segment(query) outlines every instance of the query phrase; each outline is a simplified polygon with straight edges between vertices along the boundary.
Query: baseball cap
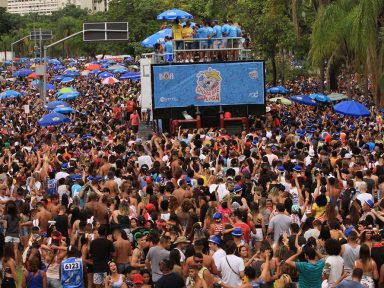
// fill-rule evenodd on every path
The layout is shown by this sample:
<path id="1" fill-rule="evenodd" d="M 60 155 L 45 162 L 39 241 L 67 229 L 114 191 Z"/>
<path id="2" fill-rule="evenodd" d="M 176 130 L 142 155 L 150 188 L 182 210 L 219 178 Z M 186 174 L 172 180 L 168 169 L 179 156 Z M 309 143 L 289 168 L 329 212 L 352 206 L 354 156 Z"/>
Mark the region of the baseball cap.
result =
<path id="1" fill-rule="evenodd" d="M 141 274 L 137 273 L 133 275 L 133 283 L 136 284 L 143 284 L 143 276 Z"/>
<path id="2" fill-rule="evenodd" d="M 240 185 L 236 185 L 234 188 L 234 192 L 236 193 L 242 191 L 242 187 Z"/>
<path id="3" fill-rule="evenodd" d="M 221 219 L 222 218 L 222 214 L 220 212 L 216 212 L 213 216 L 213 219 L 218 220 L 216 219 Z"/>
<path id="4" fill-rule="evenodd" d="M 352 154 L 348 153 L 347 152 L 344 156 L 344 159 L 351 159 L 352 158 Z"/>
<path id="5" fill-rule="evenodd" d="M 370 199 L 368 199 L 364 201 L 370 208 L 373 208 L 374 204 L 374 202 Z"/>
<path id="6" fill-rule="evenodd" d="M 301 167 L 299 165 L 295 165 L 293 169 L 295 172 L 301 172 Z"/>
<path id="7" fill-rule="evenodd" d="M 210 237 L 208 241 L 209 242 L 215 243 L 215 244 L 219 245 L 221 244 L 221 240 L 220 237 L 219 237 L 215 235 L 214 235 Z"/>
<path id="8" fill-rule="evenodd" d="M 285 172 L 285 168 L 283 166 L 279 166 L 278 165 L 277 170 L 281 172 Z"/>
<path id="9" fill-rule="evenodd" d="M 231 234 L 234 236 L 239 237 L 241 237 L 243 235 L 242 231 L 240 227 L 236 227 L 236 229 L 235 227 Z"/>

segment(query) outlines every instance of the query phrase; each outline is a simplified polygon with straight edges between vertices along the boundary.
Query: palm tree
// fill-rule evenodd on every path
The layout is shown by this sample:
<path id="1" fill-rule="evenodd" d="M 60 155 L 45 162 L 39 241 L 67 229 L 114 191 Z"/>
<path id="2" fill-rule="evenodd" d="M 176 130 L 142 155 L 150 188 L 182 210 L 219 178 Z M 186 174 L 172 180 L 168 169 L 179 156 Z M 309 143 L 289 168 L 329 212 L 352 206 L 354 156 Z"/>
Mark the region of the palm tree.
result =
<path id="1" fill-rule="evenodd" d="M 324 82 L 324 75 L 325 61 L 329 64 L 338 59 L 345 63 L 347 73 L 350 72 L 354 61 L 354 44 L 352 40 L 352 29 L 351 29 L 354 19 L 356 2 L 353 0 L 341 0 L 320 8 L 313 26 L 313 30 L 311 36 L 311 47 L 309 57 L 313 65 L 320 68 L 322 81 L 322 85 Z"/>
<path id="2" fill-rule="evenodd" d="M 381 107 L 384 103 L 384 29 L 384 0 L 360 0 L 356 10 L 356 15 L 353 28 L 356 55 L 357 60 L 366 65 L 372 77 L 372 90 L 375 103 Z"/>

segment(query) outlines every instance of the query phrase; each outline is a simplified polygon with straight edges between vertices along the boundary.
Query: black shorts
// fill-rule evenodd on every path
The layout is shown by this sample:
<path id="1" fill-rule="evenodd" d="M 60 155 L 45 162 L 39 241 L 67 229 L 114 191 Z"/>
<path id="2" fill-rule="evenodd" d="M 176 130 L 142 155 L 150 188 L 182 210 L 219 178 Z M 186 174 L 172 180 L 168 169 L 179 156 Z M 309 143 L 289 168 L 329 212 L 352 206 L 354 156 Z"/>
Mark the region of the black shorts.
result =
<path id="1" fill-rule="evenodd" d="M 176 50 L 184 50 L 184 46 L 183 42 L 185 41 L 180 40 L 182 41 L 175 40 L 175 41 Z"/>
<path id="2" fill-rule="evenodd" d="M 138 127 L 139 129 L 138 125 L 132 125 L 132 129 L 133 133 L 137 133 L 138 131 Z"/>

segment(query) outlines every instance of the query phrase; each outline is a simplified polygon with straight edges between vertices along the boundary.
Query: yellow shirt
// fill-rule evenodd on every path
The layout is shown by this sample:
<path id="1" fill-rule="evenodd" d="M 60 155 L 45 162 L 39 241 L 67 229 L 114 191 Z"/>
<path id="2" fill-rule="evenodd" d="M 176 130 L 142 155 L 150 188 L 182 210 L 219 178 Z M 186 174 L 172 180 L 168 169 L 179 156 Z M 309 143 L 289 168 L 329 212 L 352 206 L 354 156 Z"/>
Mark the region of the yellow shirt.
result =
<path id="1" fill-rule="evenodd" d="M 173 25 L 172 28 L 172 35 L 174 40 L 181 40 L 183 39 L 182 35 L 182 31 L 183 29 L 181 25 Z"/>
<path id="2" fill-rule="evenodd" d="M 190 27 L 186 27 L 182 28 L 182 38 L 188 40 L 192 40 L 193 34 L 193 29 Z"/>

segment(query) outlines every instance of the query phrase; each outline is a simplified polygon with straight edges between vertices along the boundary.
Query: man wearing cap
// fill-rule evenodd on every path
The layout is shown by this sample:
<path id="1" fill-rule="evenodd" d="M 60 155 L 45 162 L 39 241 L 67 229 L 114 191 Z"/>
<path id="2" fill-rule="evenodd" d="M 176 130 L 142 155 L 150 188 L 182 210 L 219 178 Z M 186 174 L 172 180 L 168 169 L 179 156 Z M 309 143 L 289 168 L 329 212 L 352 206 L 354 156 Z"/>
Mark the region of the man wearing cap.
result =
<path id="1" fill-rule="evenodd" d="M 236 228 L 237 227 L 241 229 L 245 243 L 249 243 L 250 237 L 250 226 L 242 221 L 243 214 L 242 210 L 238 209 L 236 209 L 233 214 L 234 218 L 234 222 L 233 226 Z"/>
<path id="2" fill-rule="evenodd" d="M 182 264 L 184 263 L 186 258 L 184 253 L 187 246 L 190 242 L 185 236 L 179 236 L 173 244 L 177 246 L 174 249 L 178 250 L 180 254 L 180 261 Z"/>
<path id="3" fill-rule="evenodd" d="M 216 266 L 216 268 L 218 264 L 220 259 L 226 255 L 226 252 L 220 247 L 221 243 L 221 240 L 219 236 L 216 236 L 214 235 L 210 237 L 208 241 L 209 247 L 209 249 L 213 252 L 212 256 Z"/>

